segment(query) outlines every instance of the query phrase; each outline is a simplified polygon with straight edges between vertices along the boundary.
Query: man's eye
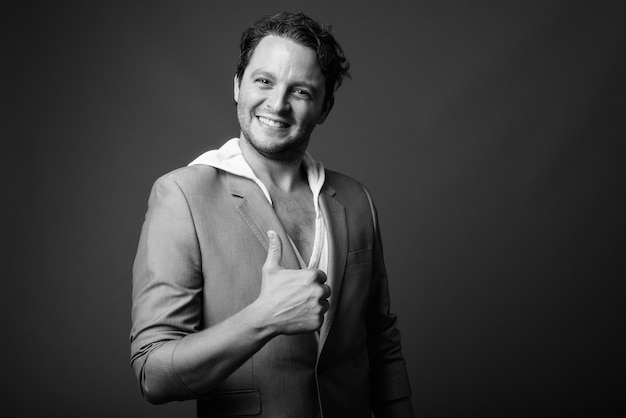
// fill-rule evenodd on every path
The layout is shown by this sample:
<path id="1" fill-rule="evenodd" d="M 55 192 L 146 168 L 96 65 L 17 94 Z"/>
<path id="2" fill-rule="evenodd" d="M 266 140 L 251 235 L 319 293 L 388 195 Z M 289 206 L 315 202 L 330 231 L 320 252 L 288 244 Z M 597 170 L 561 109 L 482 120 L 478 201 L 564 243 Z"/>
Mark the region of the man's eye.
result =
<path id="1" fill-rule="evenodd" d="M 294 92 L 297 95 L 301 97 L 307 98 L 311 98 L 312 97 L 310 93 L 306 90 L 300 89 L 295 89 Z"/>
<path id="2" fill-rule="evenodd" d="M 268 79 L 260 78 L 255 80 L 257 81 L 255 82 L 265 85 L 269 85 L 270 83 L 270 81 Z"/>

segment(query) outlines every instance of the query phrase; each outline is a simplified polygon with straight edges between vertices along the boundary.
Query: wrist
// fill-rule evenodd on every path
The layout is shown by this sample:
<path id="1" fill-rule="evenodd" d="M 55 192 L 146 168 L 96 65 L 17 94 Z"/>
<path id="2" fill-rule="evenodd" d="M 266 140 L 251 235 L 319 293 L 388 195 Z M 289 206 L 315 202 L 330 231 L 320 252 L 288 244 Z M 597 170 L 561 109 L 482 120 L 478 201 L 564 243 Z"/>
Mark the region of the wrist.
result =
<path id="1" fill-rule="evenodd" d="M 270 305 L 257 299 L 245 309 L 246 313 L 246 323 L 262 338 L 268 340 L 280 334 L 280 333 L 275 325 L 271 320 L 272 315 Z"/>

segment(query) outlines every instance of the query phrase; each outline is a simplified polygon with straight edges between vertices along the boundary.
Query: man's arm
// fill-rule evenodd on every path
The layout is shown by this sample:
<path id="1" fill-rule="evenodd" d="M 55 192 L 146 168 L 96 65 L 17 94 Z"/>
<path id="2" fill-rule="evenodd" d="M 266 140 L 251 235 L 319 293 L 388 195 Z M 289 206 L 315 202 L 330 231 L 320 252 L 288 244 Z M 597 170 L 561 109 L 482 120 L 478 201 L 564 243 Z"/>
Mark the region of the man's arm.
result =
<path id="1" fill-rule="evenodd" d="M 372 408 L 376 418 L 408 418 L 413 417 L 410 386 L 404 357 L 401 351 L 400 338 L 400 333 L 397 327 L 397 318 L 390 310 L 390 300 L 387 275 L 384 262 L 382 242 L 378 225 L 378 218 L 375 206 L 369 192 L 365 189 L 371 207 L 375 235 L 373 267 L 370 294 L 370 299 L 367 313 L 368 329 L 368 350 L 370 354 L 370 363 L 372 402 Z"/>
<path id="2" fill-rule="evenodd" d="M 324 284 L 326 276 L 318 270 L 288 270 L 281 267 L 282 242 L 275 232 L 268 233 L 270 241 L 267 259 L 260 272 L 262 281 L 260 295 L 253 303 L 223 322 L 200 331 L 202 304 L 202 284 L 200 251 L 189 209 L 182 191 L 172 179 L 164 179 L 157 182 L 153 189 L 133 271 L 133 327 L 131 335 L 132 362 L 145 398 L 153 404 L 196 397 L 206 394 L 241 365 L 276 335 L 315 331 L 319 328 L 328 306 L 329 287 Z"/>

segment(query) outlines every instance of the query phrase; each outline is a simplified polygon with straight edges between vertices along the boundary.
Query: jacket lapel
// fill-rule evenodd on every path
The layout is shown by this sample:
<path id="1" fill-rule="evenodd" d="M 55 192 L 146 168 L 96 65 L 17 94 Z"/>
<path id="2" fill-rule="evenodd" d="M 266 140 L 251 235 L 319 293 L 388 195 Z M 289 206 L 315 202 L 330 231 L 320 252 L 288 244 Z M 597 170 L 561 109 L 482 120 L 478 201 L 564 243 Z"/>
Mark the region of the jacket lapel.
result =
<path id="1" fill-rule="evenodd" d="M 267 252 L 269 244 L 266 231 L 273 230 L 280 236 L 282 243 L 282 249 L 283 253 L 282 258 L 283 267 L 290 269 L 296 269 L 300 268 L 297 257 L 290 244 L 288 236 L 281 223 L 259 186 L 252 181 L 246 178 L 226 173 L 228 185 L 229 189 L 235 200 L 235 208 Z"/>
<path id="2" fill-rule="evenodd" d="M 330 307 L 327 313 L 320 332 L 320 340 L 318 352 L 318 357 L 321 352 L 327 339 L 336 311 L 337 304 L 340 298 L 347 255 L 348 239 L 348 235 L 345 209 L 343 205 L 334 199 L 335 191 L 330 186 L 325 185 L 320 196 L 320 205 L 328 231 L 329 257 L 327 277 L 331 288 Z"/>

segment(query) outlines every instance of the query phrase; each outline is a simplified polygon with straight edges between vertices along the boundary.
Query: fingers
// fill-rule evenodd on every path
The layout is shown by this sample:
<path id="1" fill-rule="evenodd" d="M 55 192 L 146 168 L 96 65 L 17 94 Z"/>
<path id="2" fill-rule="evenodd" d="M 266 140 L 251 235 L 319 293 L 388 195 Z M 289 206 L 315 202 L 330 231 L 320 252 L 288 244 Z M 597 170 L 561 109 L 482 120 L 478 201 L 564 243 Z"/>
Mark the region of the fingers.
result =
<path id="1" fill-rule="evenodd" d="M 330 286 L 326 285 L 327 284 L 323 284 L 321 285 L 322 291 L 322 295 L 320 299 L 328 299 L 331 295 L 332 292 Z"/>
<path id="2" fill-rule="evenodd" d="M 321 307 L 321 311 L 320 313 L 321 317 L 321 321 L 323 322 L 324 316 L 325 313 L 329 311 L 330 305 L 329 299 L 331 294 L 331 287 L 325 284 L 321 284 L 322 291 L 322 295 L 319 299 L 319 306 Z"/>
<path id="3" fill-rule="evenodd" d="M 324 283 L 321 283 L 320 286 L 322 293 L 320 297 L 318 302 L 321 308 L 321 312 L 322 320 L 323 322 L 323 315 L 329 310 L 330 306 L 329 298 L 330 298 L 332 292 L 330 286 Z M 324 274 L 324 282 L 326 276 Z"/>
<path id="4" fill-rule="evenodd" d="M 332 292 L 331 293 L 331 288 L 330 286 L 326 284 L 327 279 L 327 275 L 321 270 L 314 270 L 316 274 L 315 278 L 315 282 L 316 280 L 320 286 L 322 290 L 322 294 L 320 297 L 320 301 L 325 300 L 329 298 Z"/>
<path id="5" fill-rule="evenodd" d="M 265 263 L 265 267 L 282 267 L 282 243 L 281 239 L 275 231 L 271 230 L 267 233 L 269 241 L 267 257 Z"/>
<path id="6" fill-rule="evenodd" d="M 322 322 L 323 324 L 324 318 L 324 314 L 329 311 L 330 305 L 329 301 L 327 300 L 320 300 L 321 311 L 320 314 L 320 327 Z"/>
<path id="7" fill-rule="evenodd" d="M 316 270 L 317 276 L 316 274 L 316 279 L 318 283 L 322 284 L 326 283 L 327 279 L 327 277 L 325 273 L 321 270 Z"/>

